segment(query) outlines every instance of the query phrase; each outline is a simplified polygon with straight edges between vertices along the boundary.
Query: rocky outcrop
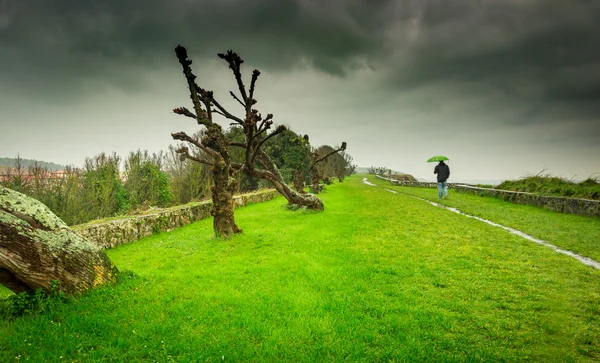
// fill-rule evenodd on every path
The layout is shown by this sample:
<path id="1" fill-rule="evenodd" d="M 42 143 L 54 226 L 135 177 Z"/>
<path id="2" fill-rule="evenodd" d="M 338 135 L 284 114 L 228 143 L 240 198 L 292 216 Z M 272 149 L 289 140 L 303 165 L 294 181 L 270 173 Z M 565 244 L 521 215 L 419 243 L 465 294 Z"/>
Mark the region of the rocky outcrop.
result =
<path id="1" fill-rule="evenodd" d="M 145 237 L 158 233 L 172 230 L 211 216 L 212 201 L 189 203 L 185 205 L 162 209 L 158 209 L 142 215 L 130 216 L 116 219 L 93 221 L 85 224 L 71 227 L 77 232 L 92 241 L 98 246 L 105 249 L 132 242 Z M 275 190 L 269 189 L 241 195 L 234 197 L 234 207 L 244 206 L 248 204 L 271 200 L 280 194 Z"/>

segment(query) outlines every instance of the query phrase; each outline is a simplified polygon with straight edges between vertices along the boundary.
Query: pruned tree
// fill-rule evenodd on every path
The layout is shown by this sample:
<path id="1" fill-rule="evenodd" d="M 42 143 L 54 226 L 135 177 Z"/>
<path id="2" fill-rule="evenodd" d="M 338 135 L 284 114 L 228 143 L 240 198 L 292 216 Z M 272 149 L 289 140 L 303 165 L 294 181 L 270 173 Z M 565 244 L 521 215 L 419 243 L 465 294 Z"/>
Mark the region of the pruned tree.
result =
<path id="1" fill-rule="evenodd" d="M 371 174 L 382 176 L 388 173 L 388 168 L 384 166 L 385 167 L 376 167 L 372 166 L 368 168 L 368 173 Z"/>
<path id="2" fill-rule="evenodd" d="M 213 121 L 213 114 L 227 115 L 227 111 L 214 99 L 212 91 L 208 91 L 200 87 L 196 82 L 196 77 L 189 66 L 193 63 L 188 57 L 187 50 L 181 46 L 177 46 L 174 51 L 183 69 L 184 76 L 186 80 L 195 113 L 182 106 L 173 110 L 177 114 L 193 118 L 206 129 L 202 137 L 198 139 L 191 137 L 184 132 L 172 133 L 173 139 L 188 143 L 205 152 L 206 157 L 198 157 L 190 154 L 188 147 L 183 146 L 176 150 L 182 159 L 189 159 L 210 166 L 213 178 L 213 183 L 211 190 L 213 204 L 211 213 L 214 218 L 213 225 L 216 236 L 229 237 L 242 231 L 235 223 L 233 208 L 233 196 L 238 182 L 234 176 L 235 170 L 232 166 L 228 149 L 231 141 L 225 137 L 222 127 Z"/>
<path id="3" fill-rule="evenodd" d="M 355 173 L 357 166 L 356 164 L 352 164 L 353 159 L 350 154 L 346 153 L 347 152 L 342 152 L 341 155 L 343 156 L 345 163 L 344 174 L 345 176 L 349 176 Z"/>
<path id="4" fill-rule="evenodd" d="M 16 191 L 0 186 L 0 283 L 15 293 L 35 290 L 39 288 L 49 291 L 53 281 L 59 281 L 59 289 L 68 293 L 81 292 L 98 285 L 113 281 L 118 273 L 117 269 L 103 251 L 96 245 L 72 231 L 65 223 L 40 202 Z"/>
<path id="5" fill-rule="evenodd" d="M 313 194 L 302 194 L 293 190 L 287 185 L 273 160 L 263 149 L 264 144 L 270 139 L 284 132 L 286 127 L 281 125 L 273 130 L 273 115 L 269 114 L 264 118 L 253 106 L 258 102 L 254 97 L 256 83 L 260 74 L 258 70 L 253 70 L 249 88 L 247 90 L 242 79 L 241 68 L 243 61 L 238 54 L 230 50 L 225 53 L 217 54 L 220 58 L 226 61 L 232 71 L 238 87 L 239 95 L 230 91 L 230 95 L 244 108 L 244 118 L 237 117 L 222 106 L 214 97 L 213 92 L 202 89 L 195 82 L 196 77 L 192 72 L 189 66 L 192 61 L 187 58 L 187 51 L 183 46 L 177 46 L 176 52 L 180 62 L 183 66 L 195 112 L 193 113 L 185 108 L 174 109 L 176 113 L 196 119 L 198 123 L 205 126 L 208 130 L 205 137 L 201 140 L 194 140 L 182 132 L 172 135 L 178 140 L 185 141 L 207 152 L 211 156 L 212 160 L 194 158 L 185 147 L 178 150 L 182 157 L 212 166 L 215 180 L 213 202 L 221 195 L 223 203 L 219 201 L 223 207 L 230 204 L 228 195 L 234 175 L 238 172 L 243 172 L 254 177 L 269 181 L 291 204 L 315 210 L 323 210 L 324 206 L 321 200 Z M 218 114 L 242 127 L 244 134 L 244 142 L 233 142 L 225 137 L 221 128 L 212 119 L 213 114 Z M 228 146 L 241 147 L 244 151 L 244 160 L 240 163 L 232 163 L 227 150 Z M 340 150 L 347 148 L 344 142 Z M 215 218 L 219 211 L 215 208 Z M 233 215 L 231 211 L 231 221 L 233 224 Z"/>
<path id="6" fill-rule="evenodd" d="M 330 178 L 333 174 L 333 165 L 323 165 L 329 161 L 331 156 L 340 156 L 340 153 L 343 153 L 346 147 L 345 141 L 339 148 L 334 148 L 330 146 L 326 145 L 316 148 L 312 148 L 310 144 L 308 135 L 304 135 L 302 145 L 307 151 L 306 155 L 302 161 L 298 163 L 293 173 L 293 181 L 294 189 L 300 193 L 304 193 L 304 182 L 308 179 L 310 183 L 312 192 L 317 194 L 321 191 L 320 184 L 321 180 L 329 184 Z M 326 175 L 328 171 L 330 170 L 332 175 Z"/>
<path id="7" fill-rule="evenodd" d="M 324 181 L 327 185 L 327 181 L 329 181 L 334 177 L 338 178 L 339 182 L 343 182 L 346 175 L 346 168 L 348 163 L 345 157 L 347 155 L 344 150 L 339 152 L 335 153 L 328 157 L 328 159 L 322 164 L 326 164 L 322 168 L 324 176 Z M 331 146 L 326 145 L 319 147 L 319 154 L 323 155 L 330 152 L 334 149 Z"/>

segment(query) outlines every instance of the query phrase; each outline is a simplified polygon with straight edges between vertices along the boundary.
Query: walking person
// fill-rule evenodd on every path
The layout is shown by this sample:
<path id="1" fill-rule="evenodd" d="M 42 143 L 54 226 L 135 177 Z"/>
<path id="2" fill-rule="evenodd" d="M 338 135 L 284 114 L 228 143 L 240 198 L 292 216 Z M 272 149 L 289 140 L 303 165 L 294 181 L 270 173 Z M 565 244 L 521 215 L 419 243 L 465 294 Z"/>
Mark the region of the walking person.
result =
<path id="1" fill-rule="evenodd" d="M 447 180 L 450 176 L 450 172 L 449 165 L 445 164 L 443 160 L 441 160 L 438 165 L 434 168 L 434 174 L 437 174 L 437 178 L 438 196 L 439 199 L 446 198 L 448 197 Z"/>

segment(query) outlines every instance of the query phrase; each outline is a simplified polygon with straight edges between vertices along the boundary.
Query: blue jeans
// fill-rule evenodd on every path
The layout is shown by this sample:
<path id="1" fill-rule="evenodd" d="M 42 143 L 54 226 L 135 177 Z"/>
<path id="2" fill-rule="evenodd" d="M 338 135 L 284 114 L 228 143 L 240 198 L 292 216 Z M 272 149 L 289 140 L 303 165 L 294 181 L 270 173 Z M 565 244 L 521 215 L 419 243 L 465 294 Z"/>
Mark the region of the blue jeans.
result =
<path id="1" fill-rule="evenodd" d="M 437 183 L 438 191 L 438 198 L 441 199 L 442 199 L 443 196 L 447 196 L 448 195 L 447 182 L 448 181 L 442 181 L 444 182 L 439 182 Z"/>

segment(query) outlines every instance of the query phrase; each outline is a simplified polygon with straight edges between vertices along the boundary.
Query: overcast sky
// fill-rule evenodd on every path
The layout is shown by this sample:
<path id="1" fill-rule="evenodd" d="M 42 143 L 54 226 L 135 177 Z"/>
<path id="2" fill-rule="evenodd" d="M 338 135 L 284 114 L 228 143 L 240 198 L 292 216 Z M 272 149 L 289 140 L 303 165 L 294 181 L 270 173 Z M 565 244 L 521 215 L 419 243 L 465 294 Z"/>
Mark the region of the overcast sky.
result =
<path id="1" fill-rule="evenodd" d="M 125 155 L 133 149 L 163 150 L 173 143 L 169 133 L 180 131 L 192 133 L 198 128 L 193 120 L 172 114 L 173 107 L 190 106 L 186 85 L 173 50 L 178 43 L 188 48 L 201 87 L 214 90 L 217 97 L 240 115 L 243 111 L 227 93 L 237 87 L 227 66 L 216 54 L 233 48 L 245 59 L 243 70 L 248 84 L 254 68 L 261 71 L 256 93 L 259 112 L 275 114 L 275 122 L 285 124 L 297 133 L 310 135 L 312 145 L 348 143 L 348 151 L 359 166 L 383 166 L 433 180 L 433 165 L 425 161 L 434 154 L 450 157 L 451 180 L 511 179 L 543 171 L 568 178 L 584 179 L 600 170 L 600 1 L 592 0 L 251 0 L 0 0 L 0 157 L 21 157 L 81 166 L 85 157 L 104 151 Z"/>

